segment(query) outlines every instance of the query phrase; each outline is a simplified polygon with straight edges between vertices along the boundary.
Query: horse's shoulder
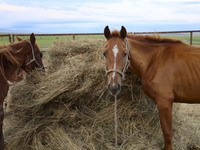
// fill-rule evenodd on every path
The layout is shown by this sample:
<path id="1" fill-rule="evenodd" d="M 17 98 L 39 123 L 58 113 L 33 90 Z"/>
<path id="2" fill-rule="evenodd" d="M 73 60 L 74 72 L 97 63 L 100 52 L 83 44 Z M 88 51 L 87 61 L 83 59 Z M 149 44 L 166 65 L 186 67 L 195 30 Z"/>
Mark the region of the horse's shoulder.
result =
<path id="1" fill-rule="evenodd" d="M 157 74 L 159 71 L 160 73 L 164 70 L 162 69 L 168 67 L 170 69 L 169 67 L 173 61 L 174 57 L 174 52 L 172 48 L 170 47 L 162 47 L 161 49 L 155 52 L 151 58 L 144 74 L 145 74 L 146 78 L 148 78 L 148 80 L 152 80 Z"/>

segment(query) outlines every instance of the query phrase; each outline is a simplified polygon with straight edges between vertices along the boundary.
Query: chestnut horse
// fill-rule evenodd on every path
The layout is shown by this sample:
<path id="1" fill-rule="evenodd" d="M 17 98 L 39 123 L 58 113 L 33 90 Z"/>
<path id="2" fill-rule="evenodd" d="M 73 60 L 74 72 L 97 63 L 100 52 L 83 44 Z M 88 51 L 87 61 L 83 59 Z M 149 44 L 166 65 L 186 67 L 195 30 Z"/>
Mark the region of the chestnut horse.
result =
<path id="1" fill-rule="evenodd" d="M 7 95 L 9 88 L 8 80 L 9 81 L 14 81 L 18 79 L 14 76 L 23 70 L 27 72 L 29 72 L 36 68 L 39 68 L 44 69 L 44 66 L 42 60 L 42 54 L 36 42 L 35 43 L 36 40 L 34 34 L 32 33 L 30 37 L 30 40 L 20 40 L 20 42 L 11 44 L 4 46 L 0 46 L 0 150 L 4 150 L 4 143 L 2 127 L 3 123 L 4 116 L 3 105 L 4 100 Z"/>
<path id="2" fill-rule="evenodd" d="M 124 77 L 124 73 L 127 67 L 140 78 L 145 94 L 157 102 L 157 106 L 159 113 L 161 125 L 163 133 L 164 139 L 165 150 L 172 150 L 172 108 L 173 102 L 188 103 L 200 103 L 200 48 L 188 45 L 178 40 L 161 38 L 153 36 L 131 35 L 127 35 L 126 29 L 122 26 L 121 31 L 116 31 L 116 30 L 111 33 L 107 25 L 104 30 L 104 35 L 107 40 L 104 51 L 106 72 L 108 80 L 108 89 L 111 94 L 114 95 L 118 94 L 120 91 L 122 78 Z"/>

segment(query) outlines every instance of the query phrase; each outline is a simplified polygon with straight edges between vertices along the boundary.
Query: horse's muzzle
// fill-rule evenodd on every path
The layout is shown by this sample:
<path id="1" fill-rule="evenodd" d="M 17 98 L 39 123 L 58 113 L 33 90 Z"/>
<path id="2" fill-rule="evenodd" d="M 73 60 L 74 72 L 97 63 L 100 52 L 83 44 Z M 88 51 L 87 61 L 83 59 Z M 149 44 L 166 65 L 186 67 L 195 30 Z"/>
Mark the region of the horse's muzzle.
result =
<path id="1" fill-rule="evenodd" d="M 111 84 L 113 85 L 109 84 L 108 83 L 108 88 L 109 92 L 113 95 L 117 95 L 120 91 L 121 89 L 121 85 L 119 84 Z"/>

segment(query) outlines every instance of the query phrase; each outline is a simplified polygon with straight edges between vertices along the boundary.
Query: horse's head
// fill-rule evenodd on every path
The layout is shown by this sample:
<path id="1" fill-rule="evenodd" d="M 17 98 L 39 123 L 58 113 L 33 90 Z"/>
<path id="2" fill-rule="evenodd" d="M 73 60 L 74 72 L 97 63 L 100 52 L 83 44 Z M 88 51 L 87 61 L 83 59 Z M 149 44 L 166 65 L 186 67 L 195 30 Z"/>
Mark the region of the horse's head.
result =
<path id="1" fill-rule="evenodd" d="M 108 79 L 108 87 L 109 91 L 112 95 L 116 95 L 120 92 L 121 86 L 121 82 L 124 77 L 124 74 L 129 64 L 129 58 L 128 60 L 129 51 L 128 44 L 125 38 L 126 38 L 127 32 L 123 25 L 120 31 L 114 31 L 111 33 L 108 26 L 106 26 L 104 30 L 104 36 L 106 37 L 107 41 L 107 42 L 104 49 L 105 63 L 106 74 Z"/>
<path id="2" fill-rule="evenodd" d="M 30 71 L 36 68 L 39 68 L 44 69 L 44 66 L 42 61 L 42 57 L 43 55 L 38 46 L 36 42 L 36 39 L 34 34 L 33 32 L 30 36 L 30 39 L 26 40 L 24 41 L 26 41 L 28 46 L 27 45 L 27 50 L 26 50 L 27 52 L 25 56 L 25 59 L 23 63 L 23 68 L 27 71 L 29 72 Z M 18 37 L 17 36 L 18 41 L 22 41 L 23 40 Z"/>

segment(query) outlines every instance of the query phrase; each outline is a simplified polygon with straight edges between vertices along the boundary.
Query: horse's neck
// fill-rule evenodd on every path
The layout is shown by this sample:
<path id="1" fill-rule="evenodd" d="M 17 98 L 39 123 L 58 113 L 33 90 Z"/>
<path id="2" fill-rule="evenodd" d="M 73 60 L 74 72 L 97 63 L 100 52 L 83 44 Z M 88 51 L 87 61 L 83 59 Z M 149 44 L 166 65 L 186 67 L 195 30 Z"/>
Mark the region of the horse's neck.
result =
<path id="1" fill-rule="evenodd" d="M 15 65 L 9 65 L 5 64 L 4 67 L 4 72 L 6 79 L 12 82 L 14 82 L 15 81 L 17 76 L 20 71 L 21 68 L 19 66 Z"/>
<path id="2" fill-rule="evenodd" d="M 133 40 L 129 40 L 130 50 L 130 63 L 131 61 L 130 69 L 141 79 L 147 68 L 150 62 L 151 61 L 154 54 L 158 49 L 158 48 L 148 44 L 144 42 L 140 42 Z"/>

